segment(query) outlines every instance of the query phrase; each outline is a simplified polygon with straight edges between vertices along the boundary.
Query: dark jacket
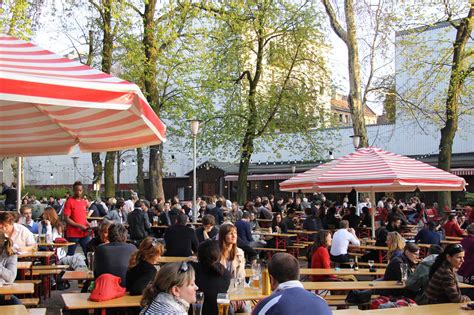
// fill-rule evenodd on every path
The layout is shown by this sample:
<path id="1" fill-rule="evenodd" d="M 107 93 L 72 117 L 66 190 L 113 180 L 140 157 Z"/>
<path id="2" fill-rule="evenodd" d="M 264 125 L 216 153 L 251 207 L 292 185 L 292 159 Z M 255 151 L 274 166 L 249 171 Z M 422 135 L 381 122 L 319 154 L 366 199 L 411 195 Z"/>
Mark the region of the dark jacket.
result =
<path id="1" fill-rule="evenodd" d="M 347 220 L 349 223 L 349 227 L 355 229 L 357 229 L 361 221 L 360 217 L 358 215 L 354 214 L 350 214 L 343 217 L 342 220 Z"/>
<path id="2" fill-rule="evenodd" d="M 322 223 L 324 229 L 337 229 L 339 226 L 339 222 L 340 220 L 333 215 L 329 215 L 329 214 L 323 218 Z"/>
<path id="3" fill-rule="evenodd" d="M 238 220 L 235 224 L 235 225 L 237 229 L 237 234 L 239 238 L 247 245 L 254 240 L 253 239 L 251 232 L 251 226 L 249 222 L 242 220 Z"/>
<path id="4" fill-rule="evenodd" d="M 128 214 L 127 221 L 129 226 L 128 231 L 129 229 L 130 239 L 135 240 L 141 240 L 147 237 L 151 230 L 150 223 L 147 216 L 145 212 L 143 212 L 140 208 L 136 208 Z"/>
<path id="5" fill-rule="evenodd" d="M 202 243 L 204 240 L 205 242 L 204 235 L 204 228 L 202 227 L 200 227 L 195 230 L 195 233 L 199 243 Z M 207 233 L 210 239 L 214 239 L 218 233 L 218 229 L 216 227 L 212 227 L 211 231 Z"/>
<path id="6" fill-rule="evenodd" d="M 153 281 L 154 278 L 157 272 L 157 270 L 155 266 L 143 260 L 140 260 L 137 265 L 127 271 L 126 276 L 126 288 L 130 293 L 130 295 L 142 295 L 143 291 L 149 282 Z"/>
<path id="7" fill-rule="evenodd" d="M 94 258 L 94 277 L 96 278 L 105 273 L 109 273 L 113 275 L 117 276 L 121 278 L 121 286 L 126 288 L 126 274 L 128 269 L 128 265 L 130 257 L 137 249 L 134 245 L 126 243 L 116 242 L 111 242 L 113 243 L 103 244 L 97 247 Z"/>
<path id="8" fill-rule="evenodd" d="M 198 240 L 196 236 L 195 231 L 190 227 L 183 225 L 177 224 L 167 228 L 165 232 L 164 239 L 166 245 L 166 249 L 165 256 L 170 256 L 185 257 L 192 256 L 197 250 L 198 244 Z"/>
<path id="9" fill-rule="evenodd" d="M 195 271 L 195 284 L 199 287 L 199 291 L 204 292 L 204 303 L 202 311 L 203 315 L 218 315 L 217 302 L 217 294 L 220 293 L 227 292 L 229 288 L 230 283 L 231 275 L 228 270 L 225 270 L 223 275 L 218 274 L 216 271 L 210 270 L 204 266 L 200 263 L 190 262 Z"/>
<path id="10" fill-rule="evenodd" d="M 383 279 L 386 281 L 401 281 L 402 277 L 401 273 L 401 269 L 400 267 L 402 263 L 406 263 L 408 266 L 408 271 L 407 276 L 409 277 L 413 272 L 414 264 L 403 254 L 396 255 L 392 257 L 385 271 Z M 380 295 L 391 296 L 398 296 L 402 295 L 408 297 L 413 298 L 416 296 L 416 292 L 411 292 L 407 290 L 402 291 L 396 289 L 394 290 L 381 290 L 384 292 Z"/>
<path id="11" fill-rule="evenodd" d="M 474 275 L 474 236 L 470 235 L 464 238 L 461 242 L 461 244 L 465 250 L 465 258 L 464 262 L 461 266 L 457 273 L 465 277 L 470 277 Z"/>
<path id="12" fill-rule="evenodd" d="M 294 230 L 296 229 L 295 224 L 292 218 L 291 218 L 287 216 L 288 217 L 286 217 L 282 220 L 285 224 L 288 230 Z"/>
<path id="13" fill-rule="evenodd" d="M 171 225 L 175 225 L 177 221 L 178 216 L 182 213 L 179 209 L 175 208 L 172 208 L 168 213 L 171 221 Z"/>
<path id="14" fill-rule="evenodd" d="M 163 211 L 159 216 L 159 221 L 161 225 L 165 225 L 168 226 L 172 225 L 171 217 L 168 210 L 168 212 Z"/>
<path id="15" fill-rule="evenodd" d="M 386 246 L 386 242 L 388 233 L 394 231 L 401 233 L 400 232 L 398 229 L 394 229 L 391 224 L 387 225 L 387 226 L 379 228 L 376 232 L 376 246 Z"/>
<path id="16" fill-rule="evenodd" d="M 425 244 L 429 244 L 440 245 L 441 238 L 442 238 L 441 234 L 435 231 L 428 228 L 424 228 L 418 232 L 415 238 L 415 242 Z"/>
<path id="17" fill-rule="evenodd" d="M 215 221 L 217 225 L 221 225 L 223 223 L 224 219 L 224 214 L 222 207 L 214 207 L 213 209 L 209 210 L 208 214 L 213 215 L 215 219 Z"/>

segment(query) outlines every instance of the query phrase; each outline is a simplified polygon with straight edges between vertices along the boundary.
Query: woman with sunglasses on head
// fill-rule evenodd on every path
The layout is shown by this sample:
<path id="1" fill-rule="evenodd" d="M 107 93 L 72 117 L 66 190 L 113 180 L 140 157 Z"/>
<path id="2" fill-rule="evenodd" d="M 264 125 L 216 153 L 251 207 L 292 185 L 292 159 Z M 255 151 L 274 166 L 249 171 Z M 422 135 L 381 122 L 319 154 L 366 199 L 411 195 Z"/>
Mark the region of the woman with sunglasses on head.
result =
<path id="1" fill-rule="evenodd" d="M 163 246 L 156 238 L 148 237 L 141 242 L 138 250 L 130 256 L 128 271 L 126 275 L 126 287 L 130 294 L 131 295 L 141 295 L 146 286 L 155 278 L 157 271 L 156 267 L 153 265 L 157 264 L 164 250 Z"/>
<path id="2" fill-rule="evenodd" d="M 8 238 L 3 230 L 0 230 L 0 285 L 3 286 L 3 284 L 11 284 L 14 282 L 17 275 L 17 256 L 13 249 L 13 245 L 12 241 Z M 13 295 L 10 300 L 6 300 L 3 295 L 0 298 L 0 305 L 4 305 L 21 304 L 21 302 Z"/>
<path id="3" fill-rule="evenodd" d="M 217 300 L 217 294 L 220 293 L 227 292 L 229 288 L 231 276 L 230 272 L 220 263 L 220 253 L 219 242 L 214 240 L 206 240 L 199 245 L 198 250 L 198 263 L 191 262 L 196 274 L 196 284 L 204 294 L 204 302 L 202 312 L 202 314 L 211 315 L 218 315 Z"/>
<path id="4" fill-rule="evenodd" d="M 438 255 L 434 263 L 430 268 L 428 285 L 419 304 L 457 303 L 461 303 L 470 301 L 470 298 L 461 294 L 457 278 L 456 271 L 460 268 L 464 261 L 465 250 L 460 244 L 452 244 L 447 246 L 442 254 Z"/>
<path id="5" fill-rule="evenodd" d="M 190 305 L 196 301 L 196 292 L 198 288 L 195 283 L 195 272 L 191 265 L 185 262 L 181 263 L 176 263 L 169 263 L 161 267 L 152 283 L 147 286 L 143 293 L 141 304 L 143 308 L 140 314 L 143 315 L 168 314 L 178 314 L 187 315 Z"/>

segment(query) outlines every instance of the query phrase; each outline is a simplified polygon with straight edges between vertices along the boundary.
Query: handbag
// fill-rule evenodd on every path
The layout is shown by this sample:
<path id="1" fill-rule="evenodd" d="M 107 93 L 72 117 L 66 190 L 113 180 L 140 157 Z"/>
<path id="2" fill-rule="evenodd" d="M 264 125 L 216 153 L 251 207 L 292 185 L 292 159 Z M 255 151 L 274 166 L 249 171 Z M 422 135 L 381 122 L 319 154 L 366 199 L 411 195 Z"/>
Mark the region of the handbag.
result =
<path id="1" fill-rule="evenodd" d="M 95 285 L 90 295 L 89 300 L 98 302 L 102 301 L 106 301 L 123 296 L 125 295 L 126 289 L 120 286 L 121 278 L 107 273 L 99 276 L 95 281 Z"/>
<path id="2" fill-rule="evenodd" d="M 350 304 L 362 304 L 370 302 L 372 293 L 373 290 L 350 290 L 346 297 L 345 301 Z"/>

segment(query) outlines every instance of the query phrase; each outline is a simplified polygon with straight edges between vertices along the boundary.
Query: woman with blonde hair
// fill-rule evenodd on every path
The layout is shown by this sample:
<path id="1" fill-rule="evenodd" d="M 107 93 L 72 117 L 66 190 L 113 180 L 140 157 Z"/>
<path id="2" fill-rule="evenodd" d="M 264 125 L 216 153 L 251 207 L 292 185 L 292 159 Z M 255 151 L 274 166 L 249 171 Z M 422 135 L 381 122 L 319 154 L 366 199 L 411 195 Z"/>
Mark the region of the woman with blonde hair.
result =
<path id="1" fill-rule="evenodd" d="M 196 301 L 196 292 L 198 288 L 195 284 L 195 272 L 191 265 L 185 262 L 178 263 L 169 263 L 161 267 L 152 283 L 147 286 L 143 293 L 141 304 L 143 308 L 139 315 L 172 314 L 187 315 L 190 305 Z"/>
<path id="2" fill-rule="evenodd" d="M 8 238 L 3 230 L 0 230 L 0 286 L 3 286 L 5 284 L 11 284 L 14 282 L 17 275 L 17 257 L 14 251 L 12 241 Z M 4 296 L 0 296 L 0 305 L 22 304 L 15 296 L 12 296 L 10 300 L 5 300 Z"/>
<path id="3" fill-rule="evenodd" d="M 393 257 L 400 256 L 402 253 L 406 243 L 405 239 L 397 232 L 393 231 L 387 234 L 387 238 L 386 243 L 388 248 L 387 255 L 387 260 L 390 261 Z"/>
<path id="4" fill-rule="evenodd" d="M 237 247 L 237 228 L 232 224 L 224 224 L 220 226 L 219 233 L 219 245 L 221 253 L 220 263 L 228 270 L 233 278 L 245 279 L 245 258 L 243 250 Z"/>
<path id="5" fill-rule="evenodd" d="M 164 251 L 164 247 L 156 238 L 148 237 L 141 242 L 137 251 L 131 255 L 128 270 L 126 276 L 126 287 L 130 294 L 131 295 L 141 295 L 146 286 L 155 278 L 157 271 L 156 267 L 153 265 L 157 264 Z"/>

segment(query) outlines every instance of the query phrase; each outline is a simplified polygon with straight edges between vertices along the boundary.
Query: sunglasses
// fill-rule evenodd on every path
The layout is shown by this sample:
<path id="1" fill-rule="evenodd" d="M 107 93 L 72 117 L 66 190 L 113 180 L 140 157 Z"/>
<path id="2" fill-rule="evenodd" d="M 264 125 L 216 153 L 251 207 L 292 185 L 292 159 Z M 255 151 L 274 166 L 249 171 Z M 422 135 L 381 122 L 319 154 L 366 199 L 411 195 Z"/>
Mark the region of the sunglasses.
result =
<path id="1" fill-rule="evenodd" d="M 189 269 L 188 263 L 185 261 L 184 260 L 181 264 L 179 270 L 178 268 L 178 273 L 186 273 Z"/>

